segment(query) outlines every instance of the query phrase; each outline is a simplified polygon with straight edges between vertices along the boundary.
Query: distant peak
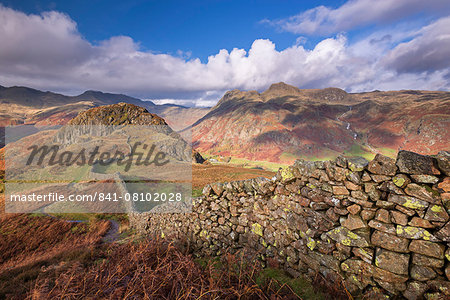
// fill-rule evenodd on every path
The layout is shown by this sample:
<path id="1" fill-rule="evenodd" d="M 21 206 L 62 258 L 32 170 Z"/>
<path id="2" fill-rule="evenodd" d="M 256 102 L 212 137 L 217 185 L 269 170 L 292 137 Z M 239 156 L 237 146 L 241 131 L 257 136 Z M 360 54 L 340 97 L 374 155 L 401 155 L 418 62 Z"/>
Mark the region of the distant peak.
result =
<path id="1" fill-rule="evenodd" d="M 224 95 L 218 102 L 215 107 L 217 107 L 224 103 L 232 101 L 247 101 L 256 100 L 256 99 L 260 100 L 260 94 L 256 91 L 253 90 L 249 91 L 242 91 L 238 89 L 233 89 L 235 90 L 227 91 Z"/>
<path id="2" fill-rule="evenodd" d="M 82 95 L 93 95 L 104 94 L 103 92 L 94 90 L 88 90 L 86 91 L 81 94 L 80 93 L 80 97 Z"/>
<path id="3" fill-rule="evenodd" d="M 275 83 L 270 86 L 263 94 L 265 96 L 275 97 L 290 96 L 295 96 L 301 94 L 301 90 L 298 88 L 294 86 L 287 84 L 283 82 L 278 82 L 280 83 Z"/>
<path id="4" fill-rule="evenodd" d="M 332 103 L 337 103 L 341 101 L 352 101 L 352 96 L 342 89 L 333 87 L 329 87 L 322 89 L 313 91 L 312 95 L 313 97 L 321 100 L 324 101 Z"/>
<path id="5" fill-rule="evenodd" d="M 273 83 L 269 88 L 268 91 L 272 90 L 280 90 L 293 89 L 298 90 L 298 88 L 294 86 L 287 84 L 283 82 Z"/>

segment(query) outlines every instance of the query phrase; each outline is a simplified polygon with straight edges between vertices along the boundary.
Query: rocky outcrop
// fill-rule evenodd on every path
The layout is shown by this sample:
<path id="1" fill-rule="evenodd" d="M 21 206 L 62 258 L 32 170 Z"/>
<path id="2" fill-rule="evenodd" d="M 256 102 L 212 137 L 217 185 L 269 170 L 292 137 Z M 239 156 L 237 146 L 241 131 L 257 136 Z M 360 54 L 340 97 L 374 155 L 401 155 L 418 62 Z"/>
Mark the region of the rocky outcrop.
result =
<path id="1" fill-rule="evenodd" d="M 130 214 L 131 225 L 142 233 L 159 235 L 169 239 L 187 239 L 196 254 L 219 255 L 227 249 L 247 248 L 258 253 L 261 261 L 276 260 L 293 274 L 304 273 L 313 276 L 318 273 L 333 281 L 342 282 L 353 295 L 364 295 L 370 299 L 375 295 L 392 296 L 409 299 L 444 299 L 450 297 L 450 196 L 450 179 L 433 157 L 419 157 L 413 153 L 404 152 L 395 160 L 379 155 L 371 162 L 361 159 L 338 157 L 335 161 L 313 162 L 298 160 L 292 166 L 281 169 L 273 179 L 260 178 L 242 181 L 210 184 L 203 189 L 203 196 L 194 200 L 191 214 Z"/>
<path id="2" fill-rule="evenodd" d="M 193 150 L 192 153 L 192 161 L 193 163 L 202 164 L 206 162 L 206 161 L 201 154 L 197 151 Z"/>
<path id="3" fill-rule="evenodd" d="M 107 105 L 93 108 L 80 113 L 77 117 L 68 122 L 68 125 L 168 125 L 165 121 L 157 115 L 149 113 L 145 108 L 126 103 L 119 103 L 117 104 Z"/>

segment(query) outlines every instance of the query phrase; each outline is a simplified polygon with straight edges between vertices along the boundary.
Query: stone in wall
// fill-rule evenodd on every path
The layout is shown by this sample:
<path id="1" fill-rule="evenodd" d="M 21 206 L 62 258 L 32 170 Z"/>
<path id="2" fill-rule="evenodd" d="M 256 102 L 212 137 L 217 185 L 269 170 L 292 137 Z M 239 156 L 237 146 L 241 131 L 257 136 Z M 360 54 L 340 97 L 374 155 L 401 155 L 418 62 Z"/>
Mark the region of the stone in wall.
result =
<path id="1" fill-rule="evenodd" d="M 257 179 L 208 185 L 203 189 L 203 196 L 194 200 L 191 214 L 130 214 L 131 225 L 143 233 L 187 241 L 194 253 L 201 255 L 220 255 L 224 252 L 247 248 L 258 254 L 262 262 L 277 260 L 285 269 L 306 274 L 319 274 L 343 283 L 350 292 L 370 299 L 380 293 L 387 297 L 395 296 L 410 299 L 434 298 L 443 299 L 450 297 L 450 204 L 450 185 L 448 152 L 441 153 L 435 157 L 421 155 L 401 150 L 396 160 L 378 154 L 371 163 L 361 158 L 340 157 L 334 161 L 318 162 L 296 161 L 292 166 L 281 169 L 273 179 Z"/>

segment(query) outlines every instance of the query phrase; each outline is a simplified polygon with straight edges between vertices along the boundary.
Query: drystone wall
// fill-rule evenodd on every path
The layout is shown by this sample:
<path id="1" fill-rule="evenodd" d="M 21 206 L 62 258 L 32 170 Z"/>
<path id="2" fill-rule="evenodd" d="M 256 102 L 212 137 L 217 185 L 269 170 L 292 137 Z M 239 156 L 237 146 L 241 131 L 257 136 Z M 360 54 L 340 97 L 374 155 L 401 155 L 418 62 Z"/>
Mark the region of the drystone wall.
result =
<path id="1" fill-rule="evenodd" d="M 362 158 L 351 158 L 339 157 L 335 161 L 313 162 L 298 160 L 292 166 L 281 169 L 273 179 L 260 178 L 249 180 L 207 185 L 203 191 L 203 196 L 194 200 L 192 213 L 184 214 L 130 214 L 131 225 L 142 233 L 159 235 L 166 238 L 187 240 L 196 253 L 211 255 L 219 255 L 228 249 L 250 248 L 257 253 L 263 262 L 277 261 L 292 274 L 306 274 L 311 276 L 318 273 L 331 280 L 342 283 L 354 295 L 363 295 L 369 299 L 393 296 L 410 299 L 450 299 L 450 153 L 442 152 L 433 157 L 400 150 L 396 160 L 378 154 L 370 163 Z"/>

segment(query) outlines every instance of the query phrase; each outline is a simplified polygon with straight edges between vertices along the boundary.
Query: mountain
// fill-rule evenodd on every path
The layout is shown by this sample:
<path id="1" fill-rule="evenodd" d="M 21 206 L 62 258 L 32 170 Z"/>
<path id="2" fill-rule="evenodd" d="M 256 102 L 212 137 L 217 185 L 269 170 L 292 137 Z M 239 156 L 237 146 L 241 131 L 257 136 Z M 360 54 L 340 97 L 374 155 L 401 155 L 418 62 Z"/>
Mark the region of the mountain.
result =
<path id="1" fill-rule="evenodd" d="M 35 124 L 39 125 L 58 124 L 64 124 L 76 116 L 80 112 L 97 106 L 114 104 L 122 102 L 132 104 L 146 108 L 149 112 L 157 114 L 166 120 L 169 125 L 175 130 L 180 130 L 190 125 L 209 111 L 209 108 L 192 108 L 171 104 L 157 105 L 150 101 L 144 101 L 136 98 L 121 94 L 117 94 L 105 93 L 97 91 L 87 91 L 77 96 L 68 96 L 51 92 L 45 92 L 30 88 L 24 87 L 4 87 L 0 86 L 0 126 L 24 124 Z"/>
<path id="2" fill-rule="evenodd" d="M 8 180 L 19 181 L 9 191 L 13 194 L 19 190 L 28 193 L 44 193 L 49 190 L 56 191 L 60 194 L 69 195 L 77 193 L 88 195 L 100 193 L 121 193 L 125 191 L 129 193 L 152 190 L 162 182 L 167 193 L 182 191 L 191 196 L 192 161 L 193 155 L 191 144 L 182 139 L 180 134 L 172 130 L 162 118 L 144 108 L 128 103 L 120 103 L 91 108 L 80 113 L 64 126 L 47 128 L 41 131 L 21 132 L 22 127 L 15 128 L 20 136 L 16 141 L 11 141 L 2 149 L 3 153 L 10 153 L 7 162 Z M 5 207 L 11 212 L 28 212 L 35 211 L 59 213 L 74 211 L 74 205 L 44 202 L 32 205 L 7 202 Z M 125 213 L 131 208 L 125 201 L 120 201 L 121 196 L 116 203 L 96 202 L 75 206 L 79 211 L 101 213 L 99 212 Z M 39 147 L 48 145 L 57 146 L 51 156 L 47 155 L 40 156 L 39 161 L 32 159 L 32 163 L 28 163 L 30 157 L 34 157 L 30 150 L 33 145 Z M 143 206 L 133 206 L 142 211 L 152 209 L 157 203 L 148 203 Z M 87 152 L 92 157 L 86 160 Z M 197 153 L 197 158 L 202 157 Z"/>
<path id="3" fill-rule="evenodd" d="M 427 154 L 435 153 L 441 150 L 448 149 L 450 137 L 450 93 L 434 91 L 402 91 L 355 93 L 348 93 L 343 90 L 334 88 L 302 90 L 284 83 L 276 83 L 264 92 L 235 90 L 227 92 L 219 102 L 203 117 L 192 125 L 194 147 L 203 153 L 237 157 L 254 160 L 290 163 L 297 158 L 331 158 L 341 154 L 371 156 L 377 153 L 391 155 L 398 150 L 404 149 Z"/>

